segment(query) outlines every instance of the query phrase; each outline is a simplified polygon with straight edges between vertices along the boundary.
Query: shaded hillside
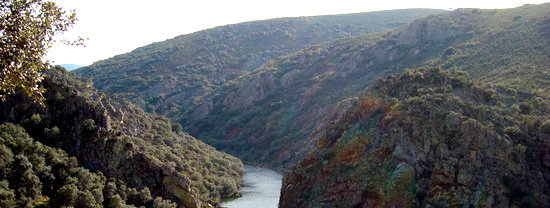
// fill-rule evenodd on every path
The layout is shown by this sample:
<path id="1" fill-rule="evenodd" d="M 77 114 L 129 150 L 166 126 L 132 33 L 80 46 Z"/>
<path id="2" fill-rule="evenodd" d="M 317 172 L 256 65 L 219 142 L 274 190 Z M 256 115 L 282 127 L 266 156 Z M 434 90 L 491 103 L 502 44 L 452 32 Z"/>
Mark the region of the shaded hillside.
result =
<path id="1" fill-rule="evenodd" d="M 285 175 L 281 193 L 280 207 L 489 207 L 549 207 L 550 153 L 550 100 L 528 93 L 519 92 L 509 88 L 491 88 L 468 79 L 464 72 L 451 72 L 434 69 L 430 70 L 407 71 L 400 75 L 380 80 L 355 102 L 352 108 L 338 120 L 333 122 L 312 153 Z"/>
<path id="2" fill-rule="evenodd" d="M 0 124 L 0 182 L 0 207 L 98 207 L 102 206 L 115 208 L 129 205 L 154 207 L 162 204 L 166 207 L 176 205 L 159 197 L 153 199 L 148 188 L 137 190 L 133 188 L 128 188 L 122 183 L 112 178 L 107 179 L 103 174 L 95 173 L 78 166 L 76 158 L 68 157 L 64 151 L 46 146 L 30 137 L 21 126 L 8 123 Z"/>
<path id="3" fill-rule="evenodd" d="M 234 197 L 240 194 L 237 189 L 241 185 L 244 172 L 243 164 L 236 158 L 218 151 L 183 132 L 180 125 L 172 123 L 166 118 L 145 113 L 136 106 L 93 89 L 89 84 L 82 83 L 60 67 L 49 71 L 41 85 L 46 89 L 44 109 L 23 95 L 15 95 L 0 103 L 0 123 L 10 122 L 22 125 L 33 139 L 47 146 L 58 148 L 77 159 L 79 165 L 94 172 L 100 172 L 104 175 L 121 181 L 123 185 L 140 190 L 148 188 L 153 196 L 157 196 L 176 202 L 182 207 L 206 207 L 207 203 L 218 204 L 223 197 Z M 55 203 L 53 198 L 43 203 Z"/>
<path id="4" fill-rule="evenodd" d="M 76 73 L 83 77 L 92 79 L 96 88 L 128 98 L 148 111 L 170 116 L 191 106 L 197 97 L 255 68 L 276 57 L 298 51 L 306 46 L 317 44 L 339 38 L 354 36 L 370 32 L 384 30 L 399 27 L 413 20 L 433 14 L 444 12 L 444 10 L 420 9 L 407 9 L 353 14 L 271 19 L 217 27 L 182 36 L 136 49 L 132 52 L 94 63 L 93 65 L 76 70 Z"/>
<path id="5" fill-rule="evenodd" d="M 417 20 L 404 27 L 391 31 L 343 39 L 311 47 L 290 55 L 269 62 L 255 70 L 242 76 L 207 95 L 202 97 L 198 105 L 175 117 L 190 134 L 229 153 L 237 156 L 248 163 L 264 164 L 276 168 L 287 168 L 299 160 L 313 148 L 326 127 L 327 121 L 338 117 L 354 99 L 377 79 L 396 73 L 400 73 L 403 69 L 426 66 L 465 70 L 476 80 L 500 86 L 508 86 L 535 93 L 547 97 L 549 92 L 550 78 L 548 67 L 550 63 L 550 28 L 549 3 L 502 10 L 461 9 Z"/>

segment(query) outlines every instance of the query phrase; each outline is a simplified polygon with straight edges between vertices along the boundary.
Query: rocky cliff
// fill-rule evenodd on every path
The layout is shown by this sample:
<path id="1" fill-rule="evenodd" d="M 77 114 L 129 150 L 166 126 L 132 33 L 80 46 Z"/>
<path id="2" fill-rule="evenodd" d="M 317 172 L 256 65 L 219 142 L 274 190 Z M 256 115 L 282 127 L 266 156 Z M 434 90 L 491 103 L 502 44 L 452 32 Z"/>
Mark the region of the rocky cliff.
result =
<path id="1" fill-rule="evenodd" d="M 378 81 L 364 93 L 342 117 L 332 123 L 318 143 L 314 151 L 284 176 L 279 207 L 520 207 L 546 207 L 550 206 L 548 193 L 550 174 L 550 100 L 535 95 L 508 88 L 492 87 L 471 81 L 463 72 L 448 72 L 437 69 L 408 71 L 402 74 Z"/>
<path id="2" fill-rule="evenodd" d="M 145 113 L 140 109 L 128 102 L 95 90 L 88 84 L 81 82 L 62 69 L 56 68 L 49 71 L 41 86 L 46 89 L 45 98 L 45 106 L 40 106 L 23 95 L 15 95 L 0 103 L 1 109 L 0 123 L 10 122 L 22 125 L 32 138 L 48 146 L 62 149 L 69 155 L 77 158 L 78 164 L 85 168 L 119 180 L 129 187 L 141 189 L 148 188 L 153 196 L 159 196 L 177 203 L 182 207 L 205 207 L 218 204 L 222 198 L 238 196 L 244 170 L 241 162 L 236 158 L 216 150 L 181 131 L 181 126 L 172 123 L 165 118 Z"/>

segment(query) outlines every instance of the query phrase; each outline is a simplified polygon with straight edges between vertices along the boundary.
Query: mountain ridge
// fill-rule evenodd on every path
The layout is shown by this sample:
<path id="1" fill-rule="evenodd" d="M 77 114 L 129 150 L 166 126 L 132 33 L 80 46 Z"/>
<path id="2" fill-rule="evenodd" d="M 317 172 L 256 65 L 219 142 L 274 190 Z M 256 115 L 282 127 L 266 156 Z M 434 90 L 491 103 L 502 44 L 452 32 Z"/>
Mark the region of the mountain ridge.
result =
<path id="1" fill-rule="evenodd" d="M 339 15 L 285 18 L 248 22 L 217 27 L 181 36 L 135 49 L 131 52 L 98 62 L 75 71 L 79 76 L 92 79 L 96 88 L 128 98 L 149 112 L 155 112 L 162 115 L 171 115 L 179 110 L 188 108 L 195 102 L 194 98 L 210 91 L 242 74 L 255 68 L 273 58 L 300 50 L 304 46 L 316 44 L 337 38 L 353 36 L 369 32 L 393 28 L 404 24 L 414 19 L 432 14 L 444 12 L 443 10 L 419 9 L 410 9 Z"/>
<path id="2" fill-rule="evenodd" d="M 536 92 L 540 96 L 548 97 L 548 72 L 549 36 L 537 32 L 548 30 L 549 17 L 546 11 L 550 4 L 542 4 L 499 10 L 461 9 L 416 20 L 404 27 L 390 31 L 338 40 L 310 47 L 298 52 L 273 60 L 254 70 L 202 97 L 198 105 L 175 117 L 192 135 L 241 158 L 248 163 L 268 164 L 271 168 L 286 169 L 306 154 L 316 143 L 334 111 L 342 111 L 332 106 L 345 109 L 346 105 L 377 79 L 400 72 L 405 68 L 428 67 L 440 67 L 447 70 L 463 70 L 471 74 L 473 79 L 495 85 Z"/>

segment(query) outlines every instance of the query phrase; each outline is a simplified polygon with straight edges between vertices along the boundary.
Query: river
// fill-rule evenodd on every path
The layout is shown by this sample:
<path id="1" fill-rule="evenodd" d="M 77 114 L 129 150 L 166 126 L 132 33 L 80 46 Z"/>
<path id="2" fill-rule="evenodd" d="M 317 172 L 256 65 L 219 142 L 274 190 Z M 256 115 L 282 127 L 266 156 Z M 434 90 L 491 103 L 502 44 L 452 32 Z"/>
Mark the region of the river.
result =
<path id="1" fill-rule="evenodd" d="M 243 196 L 238 198 L 229 200 L 222 202 L 221 206 L 229 208 L 277 208 L 279 199 L 281 185 L 282 183 L 282 175 L 272 170 L 253 166 L 245 165 L 246 172 L 243 178 L 244 180 L 244 185 L 241 189 Z"/>

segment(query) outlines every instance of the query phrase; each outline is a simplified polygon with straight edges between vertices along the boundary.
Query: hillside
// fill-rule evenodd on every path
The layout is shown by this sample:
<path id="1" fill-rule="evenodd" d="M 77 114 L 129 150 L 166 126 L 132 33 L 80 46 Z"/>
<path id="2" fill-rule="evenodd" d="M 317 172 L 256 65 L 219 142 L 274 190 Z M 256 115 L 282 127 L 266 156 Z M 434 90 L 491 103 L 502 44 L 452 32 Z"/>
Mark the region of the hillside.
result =
<path id="1" fill-rule="evenodd" d="M 74 157 L 70 157 L 62 150 L 46 146 L 30 137 L 21 126 L 8 123 L 0 124 L 0 162 L 1 175 L 0 180 L 0 207 L 7 207 L 114 207 L 124 207 L 129 205 L 155 207 L 175 207 L 175 204 L 160 197 L 153 198 L 150 191 L 147 187 L 140 190 L 126 187 L 124 183 L 113 178 L 106 178 L 102 173 L 95 173 L 78 166 L 77 161 Z"/>
<path id="2" fill-rule="evenodd" d="M 550 206 L 548 191 L 550 176 L 550 101 L 537 95 L 500 87 L 493 88 L 470 80 L 463 72 L 450 72 L 436 69 L 409 71 L 380 80 L 370 87 L 339 120 L 333 122 L 312 153 L 285 175 L 281 195 L 280 208 L 294 207 L 546 207 Z"/>
<path id="3" fill-rule="evenodd" d="M 329 122 L 339 117 L 356 98 L 377 79 L 400 72 L 405 68 L 428 67 L 439 67 L 446 70 L 462 70 L 470 74 L 475 81 L 532 92 L 543 97 L 549 97 L 550 77 L 548 67 L 550 63 L 550 17 L 548 13 L 550 3 L 499 10 L 461 9 L 416 20 L 406 26 L 390 31 L 353 37 L 309 47 L 296 53 L 273 60 L 200 98 L 197 105 L 174 117 L 192 135 L 220 149 L 237 156 L 247 163 L 260 164 L 279 169 L 286 169 L 301 159 L 314 147 Z"/>
<path id="4" fill-rule="evenodd" d="M 307 46 L 321 43 L 339 38 L 349 37 L 375 31 L 385 30 L 402 26 L 413 20 L 433 14 L 437 14 L 446 11 L 427 9 L 407 9 L 353 14 L 271 19 L 217 27 L 182 36 L 136 49 L 132 52 L 116 56 L 112 58 L 94 63 L 90 66 L 81 68 L 75 71 L 80 76 L 91 79 L 95 88 L 128 98 L 149 112 L 155 112 L 162 115 L 172 116 L 180 111 L 188 108 L 195 102 L 195 98 L 202 95 L 255 68 L 274 58 L 295 52 Z"/>
<path id="5" fill-rule="evenodd" d="M 12 164 L 11 168 L 29 172 L 30 181 L 39 184 L 34 185 L 16 181 L 15 175 L 0 175 L 1 188 L 9 193 L 9 189 L 16 190 L 17 204 L 39 203 L 45 207 L 57 207 L 57 200 L 76 200 L 74 207 L 83 207 L 82 203 L 88 201 L 87 207 L 96 207 L 104 202 L 107 207 L 120 207 L 125 201 L 136 206 L 158 207 L 159 203 L 176 203 L 181 207 L 208 207 L 208 204 L 219 205 L 221 198 L 238 196 L 244 170 L 242 163 L 237 158 L 221 152 L 197 140 L 183 131 L 180 125 L 172 123 L 166 118 L 146 113 L 133 104 L 96 90 L 87 83 L 82 82 L 61 68 L 55 68 L 47 71 L 41 86 L 46 89 L 44 108 L 22 94 L 14 95 L 0 103 L 0 123 L 6 123 L 0 128 L 2 135 L 2 152 L 11 153 L 2 157 L 2 166 Z M 29 191 L 21 192 L 18 187 L 29 187 Z M 18 146 L 12 142 L 20 140 L 26 143 Z M 37 147 L 36 152 L 20 149 Z M 26 165 L 25 156 L 33 165 Z M 141 190 L 145 190 L 143 197 L 139 199 Z M 91 179 L 90 185 L 82 184 Z M 66 185 L 66 193 L 60 193 Z M 34 180 L 33 171 L 39 178 Z M 52 190 L 57 190 L 60 195 L 56 195 Z M 116 197 L 118 187 L 120 195 Z M 10 170 L 2 168 L 2 172 Z M 71 201 L 65 201 L 70 205 Z"/>

